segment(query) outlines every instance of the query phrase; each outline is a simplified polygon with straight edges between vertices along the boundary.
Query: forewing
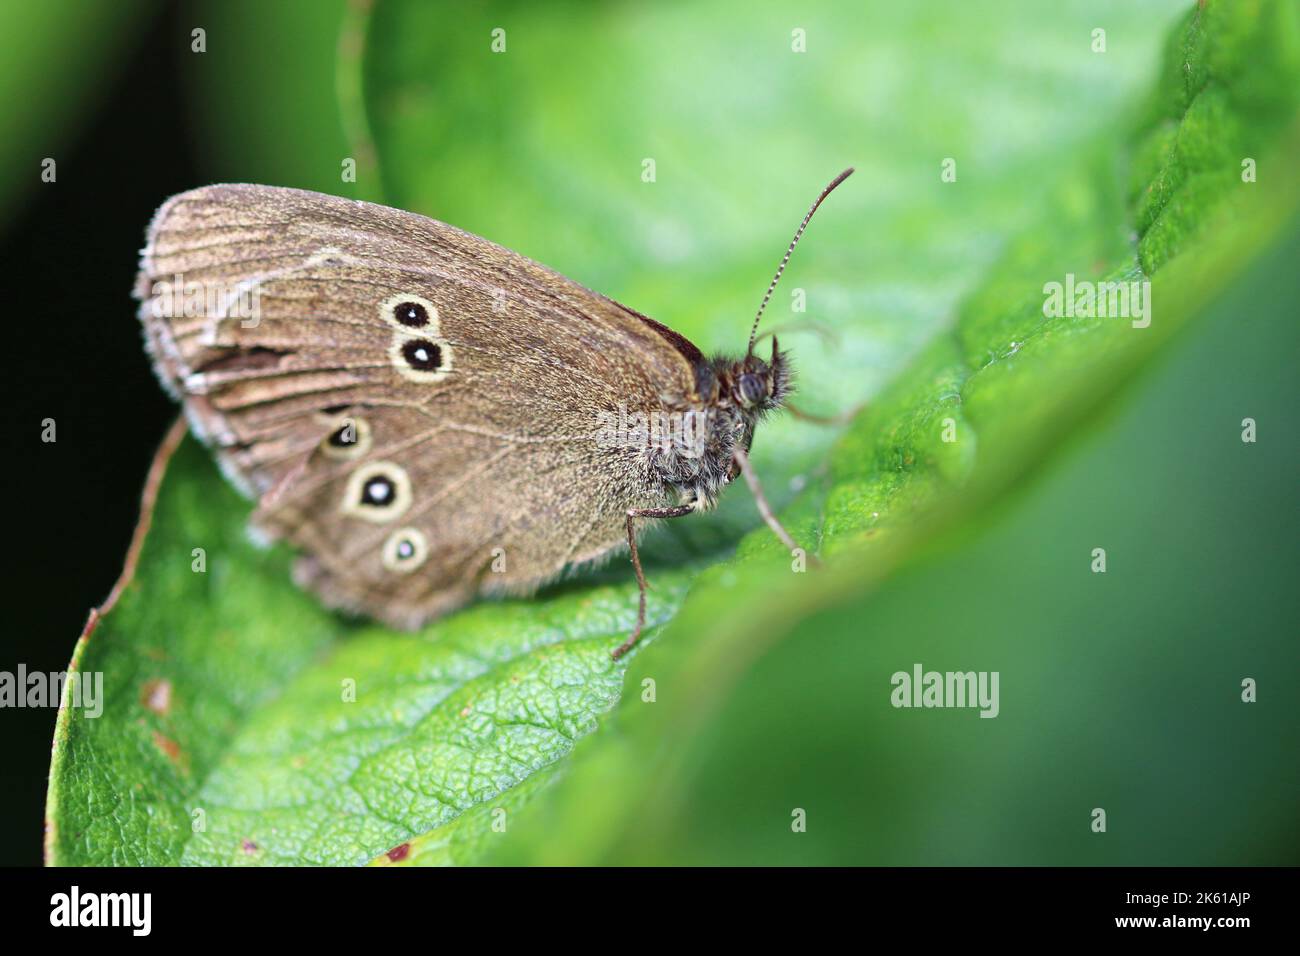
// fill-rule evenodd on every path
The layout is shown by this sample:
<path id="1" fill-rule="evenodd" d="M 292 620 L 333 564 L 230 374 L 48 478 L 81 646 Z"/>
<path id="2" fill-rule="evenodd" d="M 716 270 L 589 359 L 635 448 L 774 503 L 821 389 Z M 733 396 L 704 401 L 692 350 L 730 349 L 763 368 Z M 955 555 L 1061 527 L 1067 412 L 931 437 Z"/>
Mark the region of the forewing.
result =
<path id="1" fill-rule="evenodd" d="M 599 412 L 624 405 L 634 411 L 685 406 L 695 395 L 694 365 L 662 330 L 636 314 L 515 253 L 433 220 L 380 206 L 295 190 L 258 186 L 213 186 L 178 195 L 162 206 L 150 228 L 137 288 L 148 345 L 161 379 L 183 401 L 195 431 L 215 448 L 227 475 L 259 501 L 254 523 L 273 537 L 286 538 L 305 551 L 297 576 L 329 601 L 409 627 L 458 605 L 479 590 L 521 590 L 557 572 L 566 561 L 590 559 L 617 541 L 622 510 L 653 492 L 626 451 L 600 447 L 595 439 Z"/>

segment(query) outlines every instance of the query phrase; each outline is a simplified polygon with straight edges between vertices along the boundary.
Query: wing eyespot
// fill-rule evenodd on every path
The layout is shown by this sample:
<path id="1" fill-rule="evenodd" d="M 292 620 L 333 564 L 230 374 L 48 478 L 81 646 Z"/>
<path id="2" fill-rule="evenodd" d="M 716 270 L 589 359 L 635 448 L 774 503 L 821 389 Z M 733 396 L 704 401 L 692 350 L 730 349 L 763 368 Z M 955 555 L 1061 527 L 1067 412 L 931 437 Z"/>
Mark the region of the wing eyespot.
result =
<path id="1" fill-rule="evenodd" d="M 394 463 L 381 461 L 363 465 L 350 475 L 340 509 L 346 514 L 376 523 L 386 523 L 397 519 L 409 508 L 412 498 L 410 480 L 405 470 Z"/>
<path id="2" fill-rule="evenodd" d="M 427 540 L 424 534 L 416 528 L 407 527 L 398 530 L 388 537 L 383 546 L 381 559 L 385 568 L 396 573 L 407 574 L 419 568 L 427 560 L 429 552 Z"/>
<path id="3" fill-rule="evenodd" d="M 417 331 L 435 336 L 439 335 L 439 315 L 437 307 L 425 297 L 408 293 L 401 293 L 384 299 L 379 307 L 381 319 L 387 324 L 403 332 Z"/>
<path id="4" fill-rule="evenodd" d="M 364 456 L 372 447 L 372 435 L 370 426 L 365 419 L 358 417 L 344 418 L 321 442 L 320 449 L 326 457 L 341 461 L 355 460 Z"/>
<path id="5" fill-rule="evenodd" d="M 446 340 L 424 336 L 411 336 L 396 334 L 389 351 L 389 357 L 399 374 L 408 380 L 420 383 L 432 383 L 447 378 L 453 367 L 453 354 L 451 346 Z"/>
<path id="6" fill-rule="evenodd" d="M 442 369 L 443 363 L 442 347 L 437 343 L 424 339 L 409 339 L 401 344 L 401 353 L 408 366 L 414 371 L 429 372 L 436 372 Z"/>

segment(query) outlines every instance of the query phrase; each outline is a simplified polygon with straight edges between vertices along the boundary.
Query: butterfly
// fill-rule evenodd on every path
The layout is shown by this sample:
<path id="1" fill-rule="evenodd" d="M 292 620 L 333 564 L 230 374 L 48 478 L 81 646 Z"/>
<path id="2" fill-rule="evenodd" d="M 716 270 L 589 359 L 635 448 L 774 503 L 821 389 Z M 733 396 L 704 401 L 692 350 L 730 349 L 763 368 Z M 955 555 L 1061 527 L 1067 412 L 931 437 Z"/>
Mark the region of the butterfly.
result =
<path id="1" fill-rule="evenodd" d="M 328 605 L 412 630 L 483 595 L 526 594 L 570 568 L 596 561 L 627 543 L 640 592 L 636 627 L 613 657 L 633 647 L 645 626 L 647 585 L 636 542 L 646 523 L 710 510 L 725 487 L 743 473 L 765 521 L 791 550 L 797 546 L 770 509 L 747 457 L 759 421 L 788 402 L 790 365 L 775 338 L 765 358 L 755 353 L 759 321 L 798 240 L 820 203 L 854 171 L 848 168 L 825 188 L 802 221 L 758 309 L 744 356 L 708 358 L 682 334 L 509 250 L 444 223 L 392 208 L 302 190 L 256 185 L 213 185 L 176 195 L 161 205 L 147 231 L 136 288 L 148 354 L 165 389 L 182 404 L 194 434 L 212 448 L 225 476 L 256 502 L 249 526 L 264 539 L 286 541 L 299 551 L 293 578 Z"/>

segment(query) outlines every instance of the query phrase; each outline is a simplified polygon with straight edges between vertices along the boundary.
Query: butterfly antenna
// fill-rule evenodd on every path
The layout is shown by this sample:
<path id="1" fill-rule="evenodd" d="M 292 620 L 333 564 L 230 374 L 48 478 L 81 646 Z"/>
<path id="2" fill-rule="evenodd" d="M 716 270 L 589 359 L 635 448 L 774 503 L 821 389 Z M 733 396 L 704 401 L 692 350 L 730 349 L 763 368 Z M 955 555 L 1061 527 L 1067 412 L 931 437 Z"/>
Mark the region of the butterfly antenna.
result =
<path id="1" fill-rule="evenodd" d="M 816 210 L 831 192 L 854 172 L 854 168 L 850 167 L 842 172 L 824 188 L 801 222 L 763 298 L 755 318 L 748 344 L 747 355 L 752 354 L 756 339 L 759 324 L 764 311 L 777 285 L 795 247 Z"/>

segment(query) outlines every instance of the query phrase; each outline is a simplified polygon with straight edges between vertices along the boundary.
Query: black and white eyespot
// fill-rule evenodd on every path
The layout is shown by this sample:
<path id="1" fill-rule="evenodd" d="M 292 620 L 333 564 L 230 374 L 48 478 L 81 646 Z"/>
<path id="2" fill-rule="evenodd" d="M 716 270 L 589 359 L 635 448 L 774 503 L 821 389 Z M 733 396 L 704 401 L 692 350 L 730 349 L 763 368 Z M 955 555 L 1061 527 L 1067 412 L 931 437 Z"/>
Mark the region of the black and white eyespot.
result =
<path id="1" fill-rule="evenodd" d="M 380 306 L 380 317 L 388 324 L 406 333 L 418 333 L 436 337 L 440 334 L 439 315 L 436 306 L 425 297 L 407 293 L 401 293 L 384 299 Z"/>
<path id="2" fill-rule="evenodd" d="M 434 372 L 439 371 L 443 364 L 442 348 L 438 343 L 424 339 L 409 339 L 401 344 L 401 350 L 403 357 L 409 366 L 415 371 Z"/>
<path id="3" fill-rule="evenodd" d="M 355 460 L 365 455 L 372 445 L 371 428 L 366 420 L 355 415 L 336 420 L 335 426 L 321 442 L 320 449 L 325 456 L 337 460 Z"/>
<path id="4" fill-rule="evenodd" d="M 411 488 L 409 478 L 405 470 L 394 463 L 380 461 L 362 465 L 349 477 L 341 506 L 343 513 L 377 523 L 385 523 L 395 520 L 407 511 L 411 502 Z"/>
<path id="5" fill-rule="evenodd" d="M 424 383 L 436 382 L 446 377 L 452 369 L 452 349 L 447 341 L 430 336 L 411 336 L 399 334 L 395 336 L 389 352 L 390 358 L 401 375 L 409 380 Z"/>
<path id="6" fill-rule="evenodd" d="M 404 574 L 412 572 L 424 564 L 428 556 L 428 544 L 425 535 L 416 528 L 407 527 L 399 529 L 391 534 L 384 543 L 381 558 L 384 568 L 394 572 Z"/>

